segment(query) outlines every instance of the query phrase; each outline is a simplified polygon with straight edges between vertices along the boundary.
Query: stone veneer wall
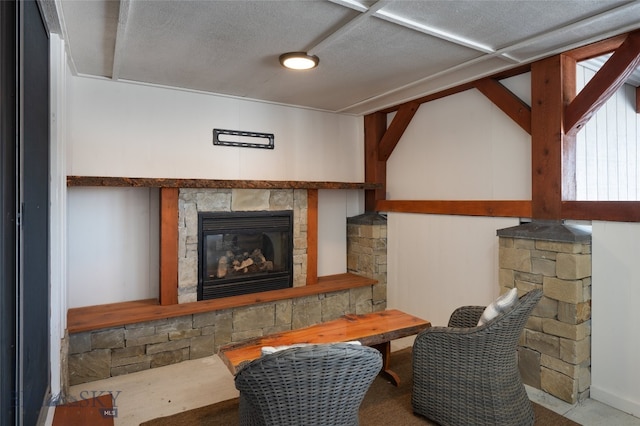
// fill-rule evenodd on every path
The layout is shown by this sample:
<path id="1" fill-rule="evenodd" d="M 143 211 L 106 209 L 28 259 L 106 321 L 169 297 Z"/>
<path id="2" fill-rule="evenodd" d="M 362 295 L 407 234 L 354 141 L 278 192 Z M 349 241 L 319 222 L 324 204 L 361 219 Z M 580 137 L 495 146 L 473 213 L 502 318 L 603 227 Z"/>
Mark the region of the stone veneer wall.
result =
<path id="1" fill-rule="evenodd" d="M 179 195 L 179 221 L 178 228 L 179 232 L 178 295 L 178 303 L 197 302 L 198 269 L 198 212 L 265 211 L 273 211 L 292 210 L 294 225 L 293 270 L 294 278 L 293 287 L 306 285 L 307 255 L 307 190 L 278 189 L 188 189 L 182 188 Z"/>
<path id="2" fill-rule="evenodd" d="M 377 284 L 373 285 L 373 296 L 372 301 L 374 305 L 373 310 L 378 311 L 386 309 L 387 291 L 387 221 L 385 217 L 375 213 L 366 213 L 358 216 L 347 218 L 347 268 L 349 272 L 377 280 Z"/>
<path id="3" fill-rule="evenodd" d="M 69 353 L 68 358 L 69 384 L 73 385 L 163 366 L 187 360 L 214 355 L 222 345 L 268 334 L 300 328 L 335 319 L 347 313 L 364 314 L 382 306 L 381 300 L 372 301 L 374 285 L 340 291 L 223 310 L 188 315 L 72 334 L 69 337 Z"/>
<path id="4" fill-rule="evenodd" d="M 524 383 L 544 391 L 569 403 L 574 403 L 589 396 L 591 377 L 591 236 L 574 231 L 563 225 L 540 226 L 529 224 L 529 228 L 537 228 L 539 232 L 527 230 L 527 225 L 498 231 L 499 239 L 499 270 L 501 293 L 515 286 L 521 295 L 535 288 L 542 288 L 544 295 L 530 317 L 520 341 L 518 351 L 519 367 Z"/>

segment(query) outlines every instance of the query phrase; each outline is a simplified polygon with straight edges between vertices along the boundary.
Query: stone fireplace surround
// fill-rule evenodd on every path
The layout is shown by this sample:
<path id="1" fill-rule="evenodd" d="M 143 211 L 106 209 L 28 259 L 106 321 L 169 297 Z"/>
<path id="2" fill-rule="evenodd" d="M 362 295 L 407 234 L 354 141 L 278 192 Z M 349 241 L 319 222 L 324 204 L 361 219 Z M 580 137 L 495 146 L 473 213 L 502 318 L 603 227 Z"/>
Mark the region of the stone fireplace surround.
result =
<path id="1" fill-rule="evenodd" d="M 178 303 L 197 302 L 198 268 L 198 213 L 205 212 L 233 212 L 293 210 L 293 287 L 306 285 L 307 253 L 307 191 L 302 189 L 228 189 L 186 188 L 179 191 L 178 239 Z"/>
<path id="2" fill-rule="evenodd" d="M 219 346 L 257 336 L 302 327 L 337 318 L 347 313 L 366 313 L 386 309 L 386 223 L 349 224 L 347 240 L 348 273 L 329 277 L 313 277 L 312 285 L 306 285 L 307 273 L 315 270 L 307 268 L 307 204 L 309 189 L 364 189 L 368 184 L 295 182 L 276 183 L 287 189 L 273 189 L 273 183 L 248 181 L 222 182 L 222 188 L 212 188 L 212 182 L 205 181 L 206 190 L 201 190 L 202 180 L 179 180 L 169 185 L 181 188 L 178 217 L 180 289 L 179 294 L 183 299 L 180 304 L 166 306 L 167 318 L 157 314 L 165 309 L 147 301 L 125 302 L 123 307 L 130 314 L 135 304 L 138 318 L 141 310 L 158 319 L 128 322 L 119 319 L 114 326 L 93 326 L 82 323 L 81 316 L 93 307 L 70 310 L 69 319 L 78 315 L 79 322 L 68 320 L 69 334 L 63 387 L 97 380 L 215 354 Z M 234 307 L 236 302 L 217 301 L 189 302 L 194 281 L 197 288 L 197 242 L 190 233 L 190 222 L 197 224 L 197 210 L 200 206 L 206 209 L 267 209 L 283 210 L 288 207 L 294 211 L 294 277 L 294 289 L 288 297 L 257 297 L 253 303 L 244 302 Z M 158 181 L 129 178 L 70 178 L 71 186 L 154 186 Z M 111 319 L 119 315 L 107 305 L 97 308 L 98 317 L 106 311 Z M 251 188 L 255 184 L 269 186 L 268 190 Z M 190 263 L 195 263 L 196 268 L 189 267 Z M 195 262 L 192 256 L 195 249 Z"/>

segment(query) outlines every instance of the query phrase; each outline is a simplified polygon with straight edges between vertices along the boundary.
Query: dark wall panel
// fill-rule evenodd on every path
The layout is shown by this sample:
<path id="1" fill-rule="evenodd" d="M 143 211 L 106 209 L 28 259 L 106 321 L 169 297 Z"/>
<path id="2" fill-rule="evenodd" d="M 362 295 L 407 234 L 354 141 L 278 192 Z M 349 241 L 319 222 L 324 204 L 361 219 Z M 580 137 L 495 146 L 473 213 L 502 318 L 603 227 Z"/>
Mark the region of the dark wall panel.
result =
<path id="1" fill-rule="evenodd" d="M 22 284 L 19 289 L 20 331 L 19 359 L 22 378 L 20 391 L 22 402 L 21 407 L 24 425 L 36 424 L 48 387 L 50 378 L 49 365 L 49 187 L 49 40 L 36 1 L 22 1 L 21 44 L 23 49 L 21 86 L 22 90 L 21 162 L 22 238 L 21 263 Z"/>
<path id="2" fill-rule="evenodd" d="M 17 234 L 16 227 L 17 201 L 17 110 L 17 64 L 16 57 L 17 51 L 16 34 L 17 12 L 15 2 L 0 1 L 0 425 L 13 425 L 15 421 L 16 383 L 16 292 L 17 274 L 16 261 Z"/>

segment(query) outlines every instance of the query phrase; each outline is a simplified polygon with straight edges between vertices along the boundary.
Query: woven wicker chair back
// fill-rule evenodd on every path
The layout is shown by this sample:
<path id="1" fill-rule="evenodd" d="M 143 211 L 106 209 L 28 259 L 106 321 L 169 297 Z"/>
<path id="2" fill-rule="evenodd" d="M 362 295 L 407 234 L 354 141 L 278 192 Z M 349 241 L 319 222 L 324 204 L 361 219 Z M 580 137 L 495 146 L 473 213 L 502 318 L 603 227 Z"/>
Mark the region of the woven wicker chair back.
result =
<path id="1" fill-rule="evenodd" d="M 287 349 L 264 356 L 249 363 L 238 372 L 235 379 L 236 388 L 240 391 L 240 425 L 276 425 L 280 426 L 319 425 L 357 425 L 359 408 L 366 393 L 382 366 L 382 358 L 380 352 L 370 347 L 341 343 L 333 344 L 313 345 Z"/>
<path id="2" fill-rule="evenodd" d="M 412 402 L 414 412 L 444 425 L 532 425 L 534 420 L 533 410 L 520 376 L 517 363 L 517 345 L 529 316 L 542 296 L 542 290 L 536 289 L 521 297 L 513 308 L 480 327 L 476 325 L 484 307 L 478 306 L 467 306 L 459 308 L 452 314 L 448 327 L 432 327 L 421 332 L 416 338 L 413 348 L 413 363 L 414 379 Z"/>

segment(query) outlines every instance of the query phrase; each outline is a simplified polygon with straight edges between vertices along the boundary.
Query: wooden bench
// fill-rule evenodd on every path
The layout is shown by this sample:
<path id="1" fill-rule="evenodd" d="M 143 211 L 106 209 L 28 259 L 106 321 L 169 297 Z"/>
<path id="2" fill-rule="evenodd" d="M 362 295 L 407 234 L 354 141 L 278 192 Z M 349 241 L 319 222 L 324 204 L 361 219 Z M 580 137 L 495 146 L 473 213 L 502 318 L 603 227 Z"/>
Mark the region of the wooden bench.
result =
<path id="1" fill-rule="evenodd" d="M 241 364 L 255 359 L 261 356 L 263 347 L 275 347 L 303 343 L 329 343 L 353 341 L 359 341 L 361 344 L 377 348 L 383 354 L 383 367 L 382 372 L 397 386 L 400 381 L 397 375 L 389 369 L 390 347 L 390 341 L 396 339 L 413 335 L 431 326 L 430 322 L 397 310 L 387 310 L 368 314 L 360 315 L 349 314 L 338 319 L 295 330 L 287 331 L 229 344 L 220 348 L 218 354 L 234 376 Z"/>

